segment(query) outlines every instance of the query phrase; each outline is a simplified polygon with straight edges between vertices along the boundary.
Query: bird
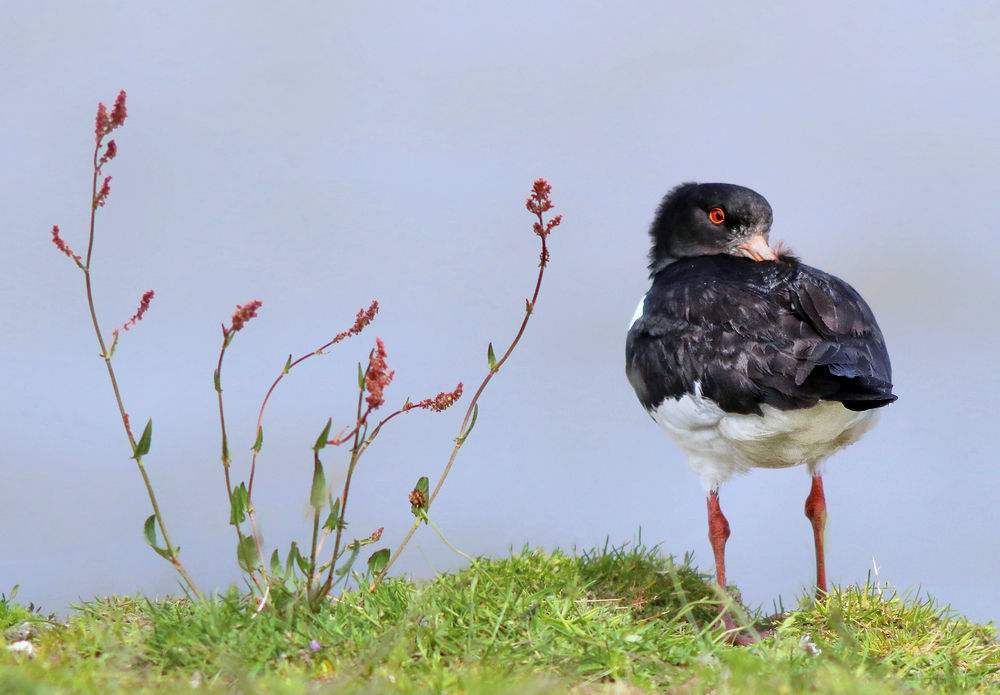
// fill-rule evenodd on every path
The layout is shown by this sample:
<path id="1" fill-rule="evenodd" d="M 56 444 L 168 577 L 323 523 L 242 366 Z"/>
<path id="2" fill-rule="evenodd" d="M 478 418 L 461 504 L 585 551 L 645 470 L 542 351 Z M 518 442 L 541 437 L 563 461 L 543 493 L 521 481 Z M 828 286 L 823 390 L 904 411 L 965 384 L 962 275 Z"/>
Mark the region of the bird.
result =
<path id="1" fill-rule="evenodd" d="M 685 454 L 688 468 L 698 476 L 707 498 L 709 537 L 714 555 L 717 584 L 725 591 L 725 547 L 731 531 L 719 503 L 719 487 L 730 478 L 754 468 L 807 467 L 812 479 L 804 510 L 814 533 L 817 598 L 827 593 L 824 546 L 827 512 L 822 476 L 825 459 L 860 439 L 877 424 L 881 408 L 895 401 L 889 355 L 874 314 L 859 293 L 843 280 L 804 264 L 781 244 L 770 247 L 772 208 L 765 198 L 754 190 L 733 184 L 688 182 L 676 186 L 663 197 L 650 226 L 649 272 L 652 285 L 639 304 L 626 337 L 626 376 L 643 408 Z M 723 620 L 733 642 L 744 645 L 754 639 L 738 632 L 731 618 L 723 608 Z"/>

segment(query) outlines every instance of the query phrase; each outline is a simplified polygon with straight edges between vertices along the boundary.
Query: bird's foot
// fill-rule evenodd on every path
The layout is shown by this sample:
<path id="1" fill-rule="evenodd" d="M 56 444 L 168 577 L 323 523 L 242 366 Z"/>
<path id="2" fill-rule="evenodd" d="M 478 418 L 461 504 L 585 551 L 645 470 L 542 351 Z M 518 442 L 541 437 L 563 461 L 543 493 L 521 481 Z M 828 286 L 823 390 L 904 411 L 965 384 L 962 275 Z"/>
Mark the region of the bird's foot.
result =
<path id="1" fill-rule="evenodd" d="M 724 611 L 720 616 L 725 628 L 725 638 L 728 643 L 737 646 L 747 646 L 755 643 L 762 639 L 771 635 L 771 630 L 763 631 L 752 630 L 748 632 L 738 627 L 728 611 Z"/>

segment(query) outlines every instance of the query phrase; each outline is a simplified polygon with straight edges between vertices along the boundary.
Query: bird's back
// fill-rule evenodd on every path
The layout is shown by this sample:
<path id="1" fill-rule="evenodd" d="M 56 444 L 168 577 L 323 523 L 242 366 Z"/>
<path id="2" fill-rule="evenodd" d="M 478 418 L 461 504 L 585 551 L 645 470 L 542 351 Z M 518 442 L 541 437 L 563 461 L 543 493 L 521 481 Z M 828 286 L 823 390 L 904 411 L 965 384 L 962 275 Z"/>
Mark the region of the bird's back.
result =
<path id="1" fill-rule="evenodd" d="M 644 407 L 650 412 L 667 399 L 678 399 L 697 390 L 727 413 L 762 414 L 762 404 L 782 411 L 809 408 L 822 401 L 836 401 L 853 411 L 863 411 L 892 403 L 891 367 L 882 334 L 868 305 L 848 283 L 787 256 L 772 262 L 761 262 L 721 254 L 677 260 L 658 273 L 629 332 L 626 345 L 626 373 Z"/>

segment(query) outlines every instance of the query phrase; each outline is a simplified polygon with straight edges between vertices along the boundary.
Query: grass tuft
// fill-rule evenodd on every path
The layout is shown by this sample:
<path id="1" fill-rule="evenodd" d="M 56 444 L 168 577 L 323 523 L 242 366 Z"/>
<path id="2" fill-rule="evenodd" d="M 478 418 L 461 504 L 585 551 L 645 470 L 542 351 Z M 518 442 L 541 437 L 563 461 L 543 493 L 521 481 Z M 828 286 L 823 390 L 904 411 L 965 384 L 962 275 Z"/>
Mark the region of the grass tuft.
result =
<path id="1" fill-rule="evenodd" d="M 822 601 L 804 599 L 799 609 L 783 614 L 771 636 L 748 648 L 728 646 L 713 623 L 718 610 L 710 578 L 691 565 L 689 556 L 680 561 L 638 543 L 572 554 L 526 548 L 502 558 L 479 558 L 465 568 L 423 583 L 393 577 L 374 588 L 350 591 L 314 611 L 300 595 L 279 595 L 262 611 L 253 597 L 234 589 L 203 602 L 120 597 L 77 605 L 68 621 L 38 631 L 34 660 L 0 652 L 0 693 L 182 692 L 313 693 L 633 693 L 985 693 L 1000 690 L 1000 647 L 994 627 L 974 624 L 929 599 L 912 599 L 871 584 L 834 590 Z M 355 576 L 357 585 L 367 587 L 366 577 Z"/>

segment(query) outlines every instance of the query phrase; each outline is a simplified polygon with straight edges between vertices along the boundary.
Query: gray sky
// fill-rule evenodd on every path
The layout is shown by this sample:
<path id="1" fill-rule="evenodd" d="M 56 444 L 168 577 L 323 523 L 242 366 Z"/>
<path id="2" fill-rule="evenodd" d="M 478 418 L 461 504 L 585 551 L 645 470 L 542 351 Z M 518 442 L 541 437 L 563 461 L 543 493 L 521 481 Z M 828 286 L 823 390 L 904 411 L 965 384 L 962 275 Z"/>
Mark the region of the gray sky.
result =
<path id="1" fill-rule="evenodd" d="M 357 363 L 381 336 L 397 376 L 387 393 L 390 406 L 482 379 L 487 346 L 513 337 L 534 281 L 538 250 L 523 203 L 534 177 L 547 177 L 564 224 L 551 236 L 551 267 L 525 340 L 483 397 L 479 422 L 432 513 L 453 544 L 467 553 L 505 553 L 508 546 L 583 547 L 642 538 L 711 568 L 703 492 L 678 451 L 640 408 L 623 374 L 624 333 L 646 280 L 647 225 L 663 192 L 685 180 L 733 182 L 757 189 L 774 208 L 773 240 L 783 239 L 808 263 L 841 276 L 867 297 L 887 337 L 899 400 L 864 441 L 832 459 L 827 472 L 828 570 L 834 583 L 864 581 L 875 557 L 883 581 L 924 590 L 978 620 L 1000 619 L 998 469 L 993 437 L 1000 412 L 995 346 L 1000 333 L 998 92 L 1000 13 L 995 3 L 842 3 L 835 8 L 799 3 L 284 3 L 53 2 L 12 4 L 0 24 L 0 225 L 6 260 L 0 279 L 0 442 L 0 592 L 21 583 L 19 598 L 59 611 L 79 597 L 140 590 L 155 596 L 176 590 L 173 569 L 144 545 L 140 528 L 149 511 L 89 324 L 80 272 L 48 242 L 53 223 L 78 252 L 85 246 L 95 108 L 126 89 L 130 119 L 120 131 L 109 204 L 100 213 L 94 269 L 98 309 L 107 332 L 127 320 L 147 288 L 157 292 L 147 319 L 122 339 L 115 363 L 132 420 L 156 422 L 148 468 L 182 559 L 204 590 L 222 588 L 239 578 L 222 477 L 212 375 L 223 323 L 237 304 L 260 298 L 265 306 L 234 343 L 223 375 L 237 480 L 245 476 L 258 403 L 288 356 L 313 350 L 350 325 L 357 310 L 377 298 L 383 310 L 367 332 L 294 370 L 270 403 L 255 499 L 270 549 L 308 540 L 307 504 L 312 444 L 327 419 L 350 423 Z M 723 487 L 722 504 L 733 530 L 727 554 L 729 575 L 751 604 L 791 603 L 813 579 L 811 530 L 802 512 L 809 476 L 799 469 L 755 472 Z M 382 547 L 393 547 L 412 521 L 406 496 L 419 476 L 440 473 L 464 409 L 443 414 L 413 413 L 385 432 L 364 460 L 351 498 L 350 530 L 359 537 L 385 525 Z M 424 529 L 396 568 L 426 577 L 460 560 Z M 329 479 L 342 477 L 347 451 L 326 452 Z"/>

